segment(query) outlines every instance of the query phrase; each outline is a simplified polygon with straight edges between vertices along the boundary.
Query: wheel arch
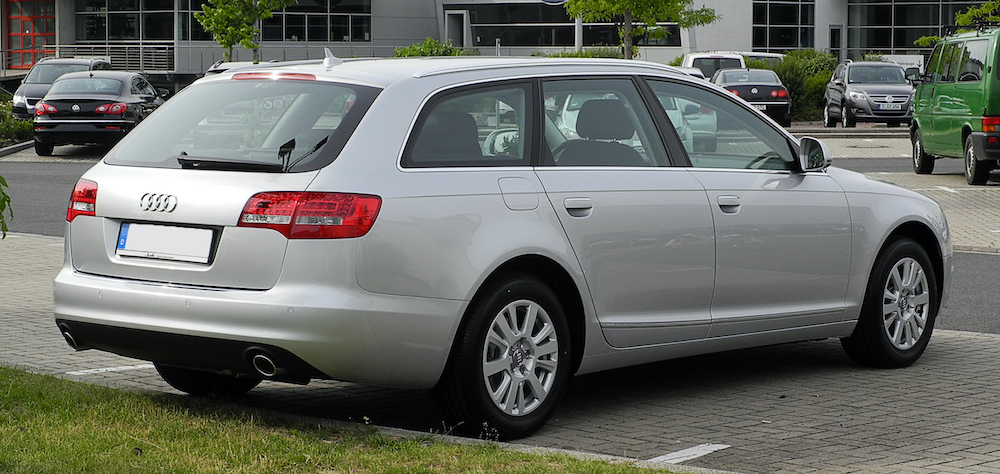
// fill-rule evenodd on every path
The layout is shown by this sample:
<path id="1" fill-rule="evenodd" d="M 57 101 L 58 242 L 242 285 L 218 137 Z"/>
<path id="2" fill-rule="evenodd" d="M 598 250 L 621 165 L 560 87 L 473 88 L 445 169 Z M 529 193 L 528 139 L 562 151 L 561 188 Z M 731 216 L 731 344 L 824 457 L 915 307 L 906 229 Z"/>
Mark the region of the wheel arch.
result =
<path id="1" fill-rule="evenodd" d="M 945 282 L 945 273 L 943 251 L 933 230 L 922 222 L 910 221 L 899 226 L 890 233 L 880 247 L 877 255 L 881 255 L 889 245 L 900 239 L 909 238 L 918 243 L 927 253 L 932 265 L 935 278 L 935 284 L 939 297 L 937 303 L 936 312 L 940 310 Z"/>

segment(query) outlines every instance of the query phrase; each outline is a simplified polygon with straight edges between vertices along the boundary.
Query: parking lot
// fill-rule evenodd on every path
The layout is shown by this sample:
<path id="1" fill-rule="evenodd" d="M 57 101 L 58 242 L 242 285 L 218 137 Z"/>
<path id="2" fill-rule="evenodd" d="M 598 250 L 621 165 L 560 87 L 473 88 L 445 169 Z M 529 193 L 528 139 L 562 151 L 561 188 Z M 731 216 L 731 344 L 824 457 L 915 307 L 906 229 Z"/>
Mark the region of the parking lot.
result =
<path id="1" fill-rule="evenodd" d="M 896 370 L 872 370 L 853 365 L 835 340 L 814 341 L 684 359 L 577 377 L 553 420 L 538 433 L 517 443 L 621 457 L 661 466 L 678 459 L 681 466 L 740 472 L 1000 472 L 1000 355 L 1000 336 L 951 331 L 937 331 L 922 359 L 912 367 Z M 90 383 L 174 393 L 149 364 L 94 351 L 72 353 L 52 323 L 51 281 L 62 262 L 62 238 L 12 233 L 0 245 L 6 285 L 0 304 L 3 343 L 0 352 L 4 364 Z M 329 419 L 401 428 L 421 432 L 447 432 L 428 392 L 376 388 L 348 383 L 323 381 L 304 386 L 266 383 L 234 403 Z M 994 236 L 1000 233 L 1000 187 L 994 184 L 978 187 L 967 187 L 961 174 L 950 173 L 920 176 L 909 173 L 884 173 L 873 177 L 923 192 L 940 202 L 947 212 L 956 249 L 995 252 Z M 828 139 L 835 157 L 909 156 L 906 139 Z M 0 160 L 35 160 L 30 149 Z M 64 155 L 46 158 L 52 160 L 88 160 Z M 677 452 L 703 454 L 687 460 Z"/>

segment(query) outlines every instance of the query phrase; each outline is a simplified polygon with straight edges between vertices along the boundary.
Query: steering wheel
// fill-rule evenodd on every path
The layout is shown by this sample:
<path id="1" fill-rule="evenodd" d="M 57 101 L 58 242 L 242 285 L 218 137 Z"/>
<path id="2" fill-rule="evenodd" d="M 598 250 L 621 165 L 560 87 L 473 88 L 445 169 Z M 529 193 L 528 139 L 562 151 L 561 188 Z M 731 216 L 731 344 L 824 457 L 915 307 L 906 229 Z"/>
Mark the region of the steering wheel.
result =
<path id="1" fill-rule="evenodd" d="M 769 151 L 755 158 L 745 166 L 745 169 L 762 169 L 770 160 L 777 160 L 781 165 L 780 169 L 785 169 L 784 161 L 775 151 Z"/>

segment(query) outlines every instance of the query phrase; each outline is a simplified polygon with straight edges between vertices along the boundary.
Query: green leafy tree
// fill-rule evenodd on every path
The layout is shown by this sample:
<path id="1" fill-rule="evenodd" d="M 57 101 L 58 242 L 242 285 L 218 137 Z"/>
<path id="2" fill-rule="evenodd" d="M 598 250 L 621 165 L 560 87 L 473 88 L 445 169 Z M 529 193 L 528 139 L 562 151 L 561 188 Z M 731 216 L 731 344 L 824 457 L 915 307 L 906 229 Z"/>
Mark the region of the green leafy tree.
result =
<path id="1" fill-rule="evenodd" d="M 991 0 L 982 3 L 980 6 L 971 6 L 963 13 L 961 12 L 955 14 L 955 26 L 973 26 L 978 22 L 1000 22 L 1000 3 L 996 0 Z M 942 38 L 938 36 L 924 36 L 914 41 L 915 45 L 926 47 L 932 46 Z M 956 32 L 962 32 L 969 31 L 968 29 L 960 29 Z"/>
<path id="2" fill-rule="evenodd" d="M 295 3 L 297 0 L 208 0 L 208 4 L 202 4 L 202 12 L 195 12 L 194 16 L 207 32 L 211 33 L 216 41 L 224 50 L 224 57 L 226 61 L 231 61 L 233 48 L 238 45 L 252 51 L 254 63 L 258 63 L 260 59 L 259 45 L 261 20 L 271 18 L 274 10 L 278 10 Z"/>
<path id="3" fill-rule="evenodd" d="M 8 186 L 4 177 L 0 175 L 0 238 L 5 238 L 8 228 L 5 216 L 5 211 L 12 219 L 13 216 L 10 204 L 11 202 L 9 195 L 4 192 L 3 188 Z"/>
<path id="4" fill-rule="evenodd" d="M 632 59 L 635 55 L 633 43 L 634 38 L 641 35 L 662 36 L 667 34 L 666 30 L 658 27 L 657 22 L 675 22 L 682 28 L 709 24 L 720 18 L 713 9 L 703 7 L 697 10 L 692 7 L 693 0 L 567 0 L 564 7 L 571 17 L 582 17 L 585 22 L 613 22 L 618 29 L 620 42 L 625 59 Z M 635 23 L 643 24 L 637 29 Z"/>

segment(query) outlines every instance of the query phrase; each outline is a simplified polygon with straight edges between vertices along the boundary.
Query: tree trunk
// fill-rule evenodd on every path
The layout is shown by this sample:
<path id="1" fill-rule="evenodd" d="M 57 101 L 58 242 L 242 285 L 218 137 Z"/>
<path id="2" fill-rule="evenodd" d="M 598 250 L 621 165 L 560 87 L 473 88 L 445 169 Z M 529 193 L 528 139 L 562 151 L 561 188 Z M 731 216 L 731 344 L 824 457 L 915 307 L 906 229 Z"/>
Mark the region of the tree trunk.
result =
<path id="1" fill-rule="evenodd" d="M 633 38 L 632 34 L 633 28 L 632 13 L 627 7 L 623 13 L 623 19 L 624 23 L 623 28 L 622 38 L 621 38 L 624 51 L 623 50 L 625 59 L 633 59 L 633 50 L 632 52 Z"/>

